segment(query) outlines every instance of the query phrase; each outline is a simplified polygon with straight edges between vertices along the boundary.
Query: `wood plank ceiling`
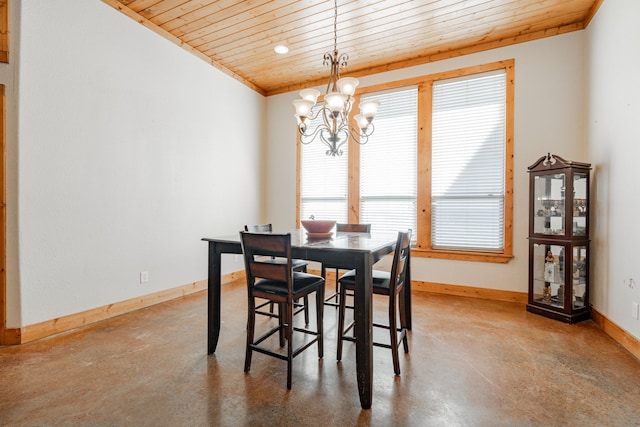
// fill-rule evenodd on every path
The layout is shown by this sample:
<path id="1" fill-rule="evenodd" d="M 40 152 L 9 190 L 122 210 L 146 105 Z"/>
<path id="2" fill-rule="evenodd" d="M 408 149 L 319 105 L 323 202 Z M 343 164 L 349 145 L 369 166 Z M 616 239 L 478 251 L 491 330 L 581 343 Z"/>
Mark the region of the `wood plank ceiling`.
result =
<path id="1" fill-rule="evenodd" d="M 102 0 L 135 20 L 197 55 L 265 96 L 310 86 L 326 85 L 329 69 L 323 65 L 323 54 L 334 49 L 334 1 L 327 0 Z M 349 54 L 349 63 L 341 75 L 356 77 L 415 65 L 498 47 L 584 29 L 604 0 L 338 0 L 337 45 L 339 52 Z M 284 43 L 290 52 L 282 56 L 274 53 L 274 46 Z"/>

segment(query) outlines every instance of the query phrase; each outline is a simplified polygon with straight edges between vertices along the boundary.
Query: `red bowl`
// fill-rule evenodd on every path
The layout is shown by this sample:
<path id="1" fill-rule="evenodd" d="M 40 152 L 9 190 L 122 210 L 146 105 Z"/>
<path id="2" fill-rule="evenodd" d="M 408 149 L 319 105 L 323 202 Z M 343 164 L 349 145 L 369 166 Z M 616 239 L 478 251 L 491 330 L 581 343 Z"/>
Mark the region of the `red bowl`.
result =
<path id="1" fill-rule="evenodd" d="M 312 233 L 316 234 L 323 233 L 329 233 L 334 227 L 337 221 L 333 220 L 301 220 L 302 226 L 306 229 L 308 233 Z"/>

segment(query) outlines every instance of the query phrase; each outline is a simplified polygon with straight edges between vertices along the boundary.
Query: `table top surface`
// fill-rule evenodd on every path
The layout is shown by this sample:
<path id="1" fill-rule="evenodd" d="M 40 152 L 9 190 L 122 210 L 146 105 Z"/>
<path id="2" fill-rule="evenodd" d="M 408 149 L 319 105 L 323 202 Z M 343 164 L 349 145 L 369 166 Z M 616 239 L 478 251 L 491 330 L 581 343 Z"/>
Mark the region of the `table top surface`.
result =
<path id="1" fill-rule="evenodd" d="M 375 251 L 383 247 L 387 247 L 391 243 L 395 244 L 397 237 L 397 233 L 391 232 L 363 233 L 346 232 L 334 233 L 330 236 L 321 238 L 309 237 L 305 231 L 301 229 L 282 231 L 281 233 L 290 233 L 292 247 L 314 249 L 339 250 L 366 251 L 366 252 Z M 225 243 L 240 243 L 240 233 L 237 234 L 208 238 L 203 238 L 202 241 Z M 279 233 L 277 230 L 272 233 Z"/>

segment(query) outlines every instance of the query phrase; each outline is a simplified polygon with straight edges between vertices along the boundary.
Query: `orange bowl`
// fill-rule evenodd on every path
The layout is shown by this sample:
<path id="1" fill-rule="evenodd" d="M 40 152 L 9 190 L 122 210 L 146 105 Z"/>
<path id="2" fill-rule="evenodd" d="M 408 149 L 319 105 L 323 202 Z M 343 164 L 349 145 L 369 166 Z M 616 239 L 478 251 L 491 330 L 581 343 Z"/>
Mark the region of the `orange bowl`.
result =
<path id="1" fill-rule="evenodd" d="M 306 229 L 308 233 L 318 234 L 323 233 L 329 233 L 334 227 L 337 221 L 333 220 L 301 220 L 302 226 Z"/>

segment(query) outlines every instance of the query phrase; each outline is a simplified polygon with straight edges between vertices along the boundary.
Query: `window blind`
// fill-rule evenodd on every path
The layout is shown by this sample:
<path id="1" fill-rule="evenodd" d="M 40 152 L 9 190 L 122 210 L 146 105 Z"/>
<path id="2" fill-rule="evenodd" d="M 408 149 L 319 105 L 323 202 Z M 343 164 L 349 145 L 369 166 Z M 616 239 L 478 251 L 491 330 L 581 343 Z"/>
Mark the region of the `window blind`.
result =
<path id="1" fill-rule="evenodd" d="M 347 197 L 348 187 L 348 144 L 342 145 L 343 155 L 339 157 L 326 156 L 327 146 L 317 139 L 308 144 L 301 144 L 300 187 L 301 200 L 300 213 L 300 219 L 309 219 L 312 215 L 316 219 L 329 219 L 347 223 L 348 201 Z M 322 122 L 322 118 L 311 121 L 309 129 L 314 129 Z M 319 110 L 319 103 L 314 107 L 313 114 Z"/>
<path id="2" fill-rule="evenodd" d="M 506 104 L 506 73 L 502 70 L 435 82 L 433 86 L 432 151 L 432 248 L 439 249 L 502 251 L 504 238 L 505 158 Z"/>
<path id="3" fill-rule="evenodd" d="M 373 122 L 375 129 L 368 142 L 360 149 L 360 223 L 371 223 L 373 231 L 395 231 L 411 229 L 415 239 L 417 215 L 416 206 L 417 190 L 417 87 L 412 86 L 399 90 L 362 95 L 361 100 L 378 100 L 382 104 Z"/>

